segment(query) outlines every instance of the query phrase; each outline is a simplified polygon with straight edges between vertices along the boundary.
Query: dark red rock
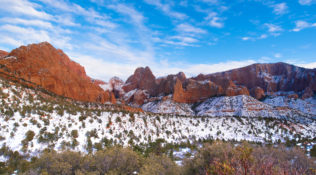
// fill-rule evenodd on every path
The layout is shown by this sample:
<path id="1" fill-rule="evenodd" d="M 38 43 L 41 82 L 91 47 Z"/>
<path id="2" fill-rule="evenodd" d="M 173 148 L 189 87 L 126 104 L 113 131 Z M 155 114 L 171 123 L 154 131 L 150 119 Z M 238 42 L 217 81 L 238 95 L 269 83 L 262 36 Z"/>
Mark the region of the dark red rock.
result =
<path id="1" fill-rule="evenodd" d="M 299 96 L 295 93 L 293 94 L 291 94 L 287 96 L 289 98 L 298 99 Z"/>
<path id="2" fill-rule="evenodd" d="M 303 68 L 288 64 L 284 63 L 274 63 L 270 64 L 255 64 L 241 68 L 235 69 L 228 71 L 217 73 L 205 75 L 199 75 L 193 79 L 200 80 L 210 80 L 219 85 L 222 85 L 221 82 L 224 78 L 232 81 L 236 84 L 245 86 L 249 89 L 256 87 L 262 88 L 265 92 L 290 91 L 301 92 L 307 87 L 312 87 L 316 89 L 316 80 L 315 76 L 316 74 L 316 70 L 308 69 Z"/>
<path id="3" fill-rule="evenodd" d="M 166 77 L 160 78 L 156 80 L 156 84 L 158 85 L 156 94 L 158 95 L 161 94 L 165 95 L 172 94 L 174 91 L 174 87 L 176 83 L 177 79 L 181 81 L 183 83 L 186 79 L 186 77 L 184 73 L 182 72 L 177 73 L 179 74 L 173 75 L 169 75 Z"/>
<path id="4" fill-rule="evenodd" d="M 150 95 L 155 95 L 157 86 L 155 80 L 156 80 L 149 67 L 143 68 L 141 67 L 136 69 L 133 75 L 128 78 L 123 87 L 124 91 L 127 92 L 132 91 L 130 90 L 136 89 L 147 90 Z"/>
<path id="5" fill-rule="evenodd" d="M 251 96 L 259 100 L 265 97 L 265 93 L 263 89 L 259 87 L 255 87 L 251 89 L 250 92 Z"/>
<path id="6" fill-rule="evenodd" d="M 314 92 L 313 92 L 312 88 L 308 87 L 304 90 L 303 96 L 302 94 L 302 99 L 306 99 L 314 96 Z"/>

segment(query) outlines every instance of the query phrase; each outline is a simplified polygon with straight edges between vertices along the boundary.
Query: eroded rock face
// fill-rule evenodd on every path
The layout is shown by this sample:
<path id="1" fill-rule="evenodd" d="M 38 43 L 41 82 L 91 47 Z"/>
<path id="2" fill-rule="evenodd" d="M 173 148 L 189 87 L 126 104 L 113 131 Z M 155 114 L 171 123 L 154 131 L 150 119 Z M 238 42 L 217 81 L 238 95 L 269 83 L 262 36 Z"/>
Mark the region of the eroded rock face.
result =
<path id="1" fill-rule="evenodd" d="M 144 103 L 149 97 L 149 95 L 146 90 L 135 89 L 129 93 L 133 93 L 124 97 L 126 98 L 123 100 L 127 103 L 131 104 L 133 106 L 137 106 L 137 105 L 139 106 L 143 104 L 144 104 Z"/>
<path id="2" fill-rule="evenodd" d="M 155 95 L 157 86 L 155 81 L 156 79 L 154 75 L 152 73 L 149 67 L 143 68 L 141 67 L 136 69 L 133 75 L 128 78 L 123 87 L 124 91 L 127 92 L 128 92 L 135 89 L 147 90 L 148 91 L 150 95 Z"/>
<path id="3" fill-rule="evenodd" d="M 172 94 L 174 91 L 174 87 L 176 83 L 177 79 L 182 82 L 184 82 L 186 79 L 186 77 L 184 73 L 182 72 L 177 73 L 179 74 L 173 75 L 169 75 L 166 77 L 160 78 L 156 80 L 156 84 L 158 85 L 157 89 L 157 93 L 155 94 L 160 94 L 165 95 Z"/>
<path id="4" fill-rule="evenodd" d="M 123 97 L 125 92 L 124 91 L 122 88 L 124 84 L 123 80 L 117 77 L 114 77 L 110 79 L 109 82 L 105 82 L 101 80 L 93 79 L 93 83 L 101 87 L 103 90 L 113 92 L 115 96 L 115 98 L 118 98 Z"/>
<path id="5" fill-rule="evenodd" d="M 256 87 L 262 88 L 265 92 L 290 91 L 299 92 L 303 91 L 307 87 L 311 87 L 316 89 L 316 78 L 315 80 L 316 70 L 307 69 L 284 63 L 274 63 L 272 64 L 255 64 L 241 68 L 231 70 L 219 73 L 204 75 L 200 75 L 194 78 L 198 80 L 210 80 L 217 84 L 221 85 L 220 80 L 227 79 L 232 80 L 236 84 L 245 86 L 249 89 Z"/>
<path id="6" fill-rule="evenodd" d="M 255 64 L 241 68 L 223 72 L 205 75 L 201 74 L 196 77 L 187 79 L 183 73 L 179 73 L 175 75 L 168 75 L 168 76 L 156 79 L 148 67 L 144 68 L 138 68 L 135 72 L 126 82 L 124 86 L 125 93 L 135 89 L 147 90 L 152 98 L 173 94 L 173 100 L 177 102 L 189 103 L 193 103 L 202 101 L 209 97 L 226 95 L 224 96 L 250 95 L 257 99 L 263 99 L 266 95 L 279 94 L 279 92 L 287 92 L 292 91 L 301 96 L 302 92 L 306 92 L 302 95 L 302 99 L 313 96 L 313 91 L 316 91 L 316 69 L 306 69 L 284 63 L 275 63 L 271 64 Z M 296 98 L 296 96 L 292 96 L 292 98 Z M 306 87 L 311 88 L 306 90 Z"/>
<path id="7" fill-rule="evenodd" d="M 204 82 L 193 80 L 194 79 L 189 79 L 183 84 L 178 78 L 174 87 L 173 99 L 175 102 L 184 103 L 193 103 L 197 102 L 202 101 L 210 97 L 215 96 L 222 95 L 223 91 L 222 87 L 218 86 L 212 82 L 208 81 L 202 81 Z"/>
<path id="8" fill-rule="evenodd" d="M 0 58 L 4 57 L 8 55 L 8 52 L 1 50 L 0 51 Z"/>
<path id="9" fill-rule="evenodd" d="M 90 77 L 87 76 L 83 67 L 77 63 L 69 59 L 69 58 L 62 50 L 56 49 L 50 44 L 46 42 L 36 44 L 32 44 L 20 47 L 11 51 L 6 58 L 11 58 L 9 59 L 0 59 L 0 63 L 4 72 L 31 82 L 59 95 L 71 98 L 79 101 L 100 102 L 102 103 L 107 102 L 115 103 L 115 97 L 111 92 L 107 92 L 102 89 L 91 81 Z"/>
<path id="10" fill-rule="evenodd" d="M 306 99 L 314 96 L 314 92 L 313 92 L 312 88 L 308 87 L 304 90 L 304 92 L 302 96 L 303 99 Z"/>
<path id="11" fill-rule="evenodd" d="M 259 100 L 263 99 L 265 97 L 265 93 L 263 89 L 257 86 L 253 88 L 250 90 L 250 92 L 251 96 Z"/>

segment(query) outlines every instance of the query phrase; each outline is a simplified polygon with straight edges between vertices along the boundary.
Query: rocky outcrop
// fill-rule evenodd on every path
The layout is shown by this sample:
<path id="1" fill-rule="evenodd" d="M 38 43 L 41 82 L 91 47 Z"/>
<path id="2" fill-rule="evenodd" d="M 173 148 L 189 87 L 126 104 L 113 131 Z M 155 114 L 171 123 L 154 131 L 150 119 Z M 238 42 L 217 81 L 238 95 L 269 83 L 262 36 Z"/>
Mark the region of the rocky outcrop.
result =
<path id="1" fill-rule="evenodd" d="M 156 80 L 156 84 L 158 85 L 157 89 L 157 93 L 155 94 L 161 95 L 165 95 L 172 94 L 174 91 L 174 86 L 176 83 L 177 79 L 181 81 L 179 82 L 184 82 L 186 79 L 186 77 L 184 73 L 182 72 L 177 73 L 179 74 L 173 75 L 169 75 L 166 77 L 159 78 Z"/>
<path id="2" fill-rule="evenodd" d="M 193 103 L 205 100 L 210 97 L 215 96 L 222 95 L 223 93 L 223 89 L 219 86 L 210 81 L 197 81 L 192 79 L 188 79 L 186 82 L 182 83 L 178 78 L 174 87 L 173 99 L 175 102 L 184 103 Z"/>
<path id="3" fill-rule="evenodd" d="M 314 96 L 314 92 L 313 92 L 312 88 L 308 87 L 304 90 L 303 96 L 302 94 L 302 99 L 306 99 Z"/>
<path id="4" fill-rule="evenodd" d="M 0 58 L 4 57 L 8 55 L 8 52 L 1 50 L 0 51 Z"/>
<path id="5" fill-rule="evenodd" d="M 217 84 L 222 85 L 221 83 L 223 79 L 227 79 L 232 81 L 238 85 L 242 85 L 250 89 L 256 87 L 260 87 L 266 92 L 274 92 L 283 91 L 285 92 L 290 91 L 299 92 L 303 91 L 307 87 L 311 87 L 311 89 L 316 90 L 316 79 L 315 77 L 316 73 L 316 69 L 307 69 L 284 63 L 274 63 L 270 64 L 255 64 L 241 68 L 235 69 L 228 71 L 217 73 L 205 75 L 199 75 L 193 79 L 204 81 L 202 80 L 208 80 L 212 81 Z"/>
<path id="6" fill-rule="evenodd" d="M 131 91 L 130 92 L 125 94 L 124 98 L 124 102 L 125 102 L 132 105 L 133 106 L 139 106 L 143 104 L 144 104 L 144 103 L 149 97 L 149 95 L 146 90 L 135 89 Z"/>
<path id="7" fill-rule="evenodd" d="M 316 69 L 306 69 L 284 63 L 275 63 L 273 64 L 255 64 L 241 68 L 223 72 L 205 75 L 201 74 L 196 77 L 187 79 L 184 74 L 181 72 L 175 75 L 168 75 L 168 76 L 156 79 L 148 67 L 136 69 L 135 73 L 127 80 L 123 88 L 127 92 L 136 89 L 146 90 L 152 98 L 162 96 L 173 94 L 173 98 L 176 102 L 191 103 L 199 102 L 211 97 L 224 95 L 225 96 L 250 95 L 258 100 L 262 99 L 267 95 L 279 94 L 283 92 L 288 95 L 288 92 L 294 92 L 298 96 L 291 96 L 291 98 L 301 97 L 306 98 L 313 96 L 316 89 Z"/>
<path id="8" fill-rule="evenodd" d="M 90 77 L 87 76 L 83 67 L 77 63 L 69 59 L 69 58 L 62 50 L 56 49 L 50 44 L 46 42 L 36 44 L 32 44 L 20 47 L 11 51 L 7 56 L 0 60 L 1 69 L 2 73 L 9 74 L 13 76 L 35 84 L 34 85 L 43 87 L 45 89 L 59 95 L 81 101 L 96 102 L 104 103 L 105 102 L 110 102 L 115 103 L 116 101 L 114 96 L 111 92 L 107 92 L 102 89 L 91 81 Z"/>
<path id="9" fill-rule="evenodd" d="M 156 82 L 156 79 L 154 75 L 152 73 L 149 67 L 143 68 L 141 67 L 136 69 L 133 75 L 129 77 L 125 83 L 126 84 L 122 87 L 125 92 L 128 92 L 135 89 L 146 90 L 147 90 L 150 95 L 156 95 L 156 90 L 157 86 L 155 80 Z"/>
<path id="10" fill-rule="evenodd" d="M 255 87 L 250 90 L 250 95 L 255 98 L 259 100 L 263 99 L 265 97 L 265 93 L 263 89 L 257 86 Z"/>
<path id="11" fill-rule="evenodd" d="M 124 91 L 122 88 L 124 84 L 123 80 L 117 77 L 114 77 L 110 79 L 109 82 L 105 82 L 101 80 L 93 79 L 93 83 L 101 87 L 103 90 L 113 92 L 116 98 L 118 98 L 123 97 L 125 92 Z"/>

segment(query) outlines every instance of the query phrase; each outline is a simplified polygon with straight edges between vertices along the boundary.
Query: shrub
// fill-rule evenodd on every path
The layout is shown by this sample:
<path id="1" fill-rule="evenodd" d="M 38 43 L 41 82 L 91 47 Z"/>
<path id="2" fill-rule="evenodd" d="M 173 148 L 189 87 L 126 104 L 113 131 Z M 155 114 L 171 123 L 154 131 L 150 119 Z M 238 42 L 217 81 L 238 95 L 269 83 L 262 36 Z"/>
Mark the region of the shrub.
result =
<path id="1" fill-rule="evenodd" d="M 78 130 L 72 130 L 71 132 L 71 136 L 74 138 L 78 138 Z"/>

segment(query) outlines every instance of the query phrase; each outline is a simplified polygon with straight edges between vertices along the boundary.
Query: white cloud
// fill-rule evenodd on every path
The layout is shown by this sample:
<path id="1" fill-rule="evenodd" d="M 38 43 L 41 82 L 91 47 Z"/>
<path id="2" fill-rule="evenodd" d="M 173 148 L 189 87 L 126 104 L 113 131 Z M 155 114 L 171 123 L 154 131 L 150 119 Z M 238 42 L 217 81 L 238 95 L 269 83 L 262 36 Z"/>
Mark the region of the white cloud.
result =
<path id="1" fill-rule="evenodd" d="M 298 66 L 311 69 L 315 69 L 316 67 L 316 62 L 310 62 L 312 63 L 307 63 L 295 64 Z"/>
<path id="2" fill-rule="evenodd" d="M 277 4 L 273 4 L 272 6 L 274 10 L 273 11 L 274 13 L 278 15 L 282 15 L 288 12 L 288 7 L 286 3 L 279 3 Z"/>
<path id="3" fill-rule="evenodd" d="M 141 13 L 131 6 L 128 6 L 124 4 L 116 4 L 114 5 L 109 5 L 108 8 L 112 9 L 117 12 L 121 14 L 125 15 L 129 17 L 128 23 L 129 23 L 134 26 L 136 31 L 135 32 L 131 31 L 132 36 L 129 35 L 128 37 L 131 38 L 138 36 L 136 42 L 139 42 L 144 48 L 144 52 L 148 53 L 152 53 L 151 54 L 147 54 L 152 58 L 154 53 L 152 43 L 152 34 L 153 32 L 144 24 L 145 18 L 142 13 Z M 122 46 L 126 45 L 126 40 L 124 39 L 119 41 L 119 45 Z M 127 31 L 123 32 L 125 33 L 121 32 L 119 34 L 124 36 L 126 32 Z"/>
<path id="4" fill-rule="evenodd" d="M 275 53 L 274 56 L 276 58 L 281 58 L 282 56 L 283 55 L 279 53 Z"/>
<path id="5" fill-rule="evenodd" d="M 13 46 L 18 47 L 21 45 L 26 45 L 32 43 L 36 43 L 46 41 L 50 42 L 54 45 L 60 48 L 66 48 L 70 49 L 73 47 L 69 43 L 70 38 L 65 36 L 61 36 L 59 33 L 60 29 L 56 28 L 49 31 L 42 29 L 36 29 L 29 27 L 22 27 L 9 24 L 5 24 L 5 25 L 0 26 L 0 35 L 5 36 L 8 38 L 5 40 L 0 40 L 0 42 L 5 44 L 9 44 Z"/>
<path id="6" fill-rule="evenodd" d="M 220 28 L 224 27 L 223 19 L 224 21 L 224 19 L 218 16 L 219 15 L 215 12 L 211 12 L 205 19 L 205 20 L 209 21 L 209 25 L 213 27 Z"/>
<path id="7" fill-rule="evenodd" d="M 43 11 L 40 11 L 36 9 L 39 5 L 30 2 L 26 0 L 1 0 L 1 3 L 0 10 L 10 13 L 14 15 L 24 15 L 32 17 L 34 17 L 42 19 L 51 19 L 52 17 L 52 16 Z"/>
<path id="8" fill-rule="evenodd" d="M 302 30 L 306 28 L 315 27 L 316 27 L 316 23 L 312 24 L 313 23 L 309 23 L 305 21 L 299 20 L 300 21 L 296 21 L 295 23 L 296 27 L 291 31 L 297 32 Z"/>
<path id="9" fill-rule="evenodd" d="M 182 23 L 184 24 L 179 24 L 176 28 L 177 31 L 182 32 L 190 33 L 199 34 L 204 34 L 208 32 L 200 28 L 198 28 L 186 23 Z"/>
<path id="10" fill-rule="evenodd" d="M 187 18 L 187 15 L 183 14 L 184 13 L 177 12 L 173 10 L 172 9 L 170 4 L 164 3 L 166 4 L 161 3 L 161 1 L 159 0 L 144 0 L 144 2 L 146 2 L 148 4 L 156 6 L 157 8 L 163 12 L 168 16 L 173 17 L 171 18 L 182 19 L 180 20 Z"/>
<path id="11" fill-rule="evenodd" d="M 66 3 L 65 1 L 61 0 L 40 0 L 40 1 L 49 6 L 60 10 L 66 12 L 70 12 L 75 14 L 92 18 L 105 18 L 105 16 L 100 14 L 93 9 L 88 9 L 88 10 L 84 8 L 77 4 L 73 3 Z"/>
<path id="12" fill-rule="evenodd" d="M 242 40 L 246 41 L 252 39 L 249 37 L 242 37 Z"/>
<path id="13" fill-rule="evenodd" d="M 53 28 L 52 24 L 49 22 L 41 20 L 34 20 L 18 18 L 12 18 L 9 17 L 5 18 L 1 18 L 0 21 L 3 22 L 11 24 L 20 24 L 28 26 L 33 26 L 43 28 Z"/>
<path id="14" fill-rule="evenodd" d="M 248 41 L 249 40 L 253 41 L 267 38 L 269 36 L 265 34 L 263 34 L 257 37 L 250 37 L 248 36 L 240 38 L 244 41 Z"/>
<path id="15" fill-rule="evenodd" d="M 182 71 L 189 77 L 196 76 L 201 73 L 206 74 L 224 71 L 245 66 L 256 63 L 257 62 L 253 60 L 237 61 L 233 61 L 223 62 L 215 64 L 203 64 L 181 63 L 169 63 L 168 61 L 145 63 L 138 62 L 136 63 L 116 63 L 112 61 L 105 61 L 104 59 L 93 57 L 86 55 L 75 53 L 67 53 L 72 59 L 85 67 L 87 74 L 93 78 L 99 79 L 107 81 L 113 76 L 117 76 L 125 80 L 131 75 L 133 74 L 134 70 L 138 67 L 149 66 L 153 72 L 156 77 L 165 76 L 170 74 L 174 74 Z"/>
<path id="16" fill-rule="evenodd" d="M 302 5 L 310 5 L 314 2 L 316 1 L 310 0 L 299 0 L 299 3 Z"/>
<path id="17" fill-rule="evenodd" d="M 267 23 L 263 24 L 268 28 L 268 31 L 272 33 L 276 33 L 284 30 L 279 26 L 274 24 Z"/>
<path id="18" fill-rule="evenodd" d="M 264 39 L 268 37 L 268 35 L 264 34 L 261 35 L 257 38 L 260 39 Z"/>

